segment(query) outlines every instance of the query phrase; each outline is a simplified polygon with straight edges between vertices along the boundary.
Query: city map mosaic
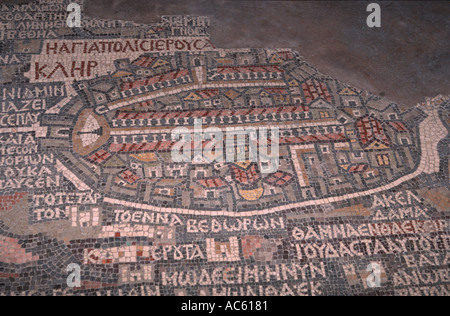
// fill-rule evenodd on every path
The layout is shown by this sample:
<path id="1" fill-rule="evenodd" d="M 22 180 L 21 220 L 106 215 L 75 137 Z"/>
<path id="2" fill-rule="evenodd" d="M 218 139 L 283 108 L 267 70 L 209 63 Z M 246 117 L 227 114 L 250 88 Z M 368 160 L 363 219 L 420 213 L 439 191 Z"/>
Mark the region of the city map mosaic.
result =
<path id="1" fill-rule="evenodd" d="M 422 104 L 403 106 L 320 73 L 292 49 L 220 49 L 209 39 L 210 18 L 197 16 L 162 16 L 160 22 L 148 25 L 83 17 L 81 27 L 67 27 L 68 5 L 73 2 L 83 7 L 83 2 L 59 0 L 0 6 L 0 295 L 267 296 L 378 295 L 450 295 L 449 178 L 449 150 L 450 96 L 427 97 Z M 173 151 L 183 152 L 181 161 L 174 158 Z M 70 282 L 74 270 L 80 279 Z"/>

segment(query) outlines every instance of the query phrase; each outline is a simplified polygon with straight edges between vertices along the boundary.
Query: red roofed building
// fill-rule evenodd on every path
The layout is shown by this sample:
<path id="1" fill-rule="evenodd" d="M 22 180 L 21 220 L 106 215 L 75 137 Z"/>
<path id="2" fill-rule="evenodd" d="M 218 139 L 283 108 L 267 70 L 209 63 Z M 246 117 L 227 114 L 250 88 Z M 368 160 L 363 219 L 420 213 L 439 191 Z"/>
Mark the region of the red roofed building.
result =
<path id="1" fill-rule="evenodd" d="M 201 90 L 197 91 L 198 96 L 199 95 L 204 99 L 208 99 L 213 98 L 219 96 L 220 92 L 218 89 L 204 89 L 206 90 Z"/>
<path id="2" fill-rule="evenodd" d="M 210 117 L 214 118 L 219 117 L 227 117 L 249 115 L 260 115 L 292 113 L 298 113 L 309 112 L 310 108 L 306 106 L 297 105 L 295 106 L 290 106 L 274 107 L 234 109 L 221 110 L 221 109 L 216 110 L 174 111 L 167 111 L 163 112 L 149 111 L 144 112 L 140 111 L 117 111 L 114 120 L 126 120 L 149 119 L 172 119 L 188 118 L 192 117 L 197 118 Z"/>
<path id="3" fill-rule="evenodd" d="M 412 136 L 411 138 L 411 133 L 410 129 L 406 127 L 404 123 L 400 122 L 389 122 L 389 126 L 393 129 L 396 135 L 397 140 L 396 138 L 398 144 L 400 144 L 404 146 L 408 146 L 414 144 Z"/>
<path id="4" fill-rule="evenodd" d="M 202 186 L 207 189 L 219 189 L 225 187 L 227 187 L 227 183 L 220 178 L 208 178 L 204 179 L 199 179 L 195 181 L 200 184 Z"/>
<path id="5" fill-rule="evenodd" d="M 153 85 L 153 84 L 172 80 L 176 80 L 176 79 L 189 76 L 189 71 L 185 69 L 180 69 L 182 70 L 178 70 L 159 75 L 126 83 L 122 84 L 121 89 L 123 91 L 130 90 L 136 88 Z"/>
<path id="6" fill-rule="evenodd" d="M 97 164 L 101 164 L 107 160 L 111 157 L 111 154 L 108 152 L 104 150 L 101 150 L 86 158 L 90 161 Z"/>
<path id="7" fill-rule="evenodd" d="M 12 195 L 6 196 L 4 195 L 0 196 L 0 211 L 4 211 L 9 210 L 27 196 L 27 192 L 19 192 Z"/>
<path id="8" fill-rule="evenodd" d="M 122 179 L 126 181 L 129 185 L 133 185 L 134 184 L 141 179 L 140 178 L 140 177 L 132 172 L 131 170 L 127 170 L 123 172 L 118 176 Z"/>
<path id="9" fill-rule="evenodd" d="M 409 129 L 401 122 L 389 122 L 390 126 L 397 132 L 403 133 L 404 132 L 409 132 Z"/>
<path id="10" fill-rule="evenodd" d="M 368 171 L 369 165 L 367 164 L 357 164 L 350 166 L 348 170 L 349 173 L 361 173 L 366 171 L 367 169 Z"/>
<path id="11" fill-rule="evenodd" d="M 391 142 L 388 136 L 385 131 L 382 123 L 376 118 L 372 116 L 366 116 L 359 119 L 356 123 L 356 129 L 357 129 L 361 146 L 364 149 L 389 149 Z"/>
<path id="12" fill-rule="evenodd" d="M 283 73 L 284 71 L 278 66 L 272 65 L 269 65 L 265 66 L 243 66 L 239 67 L 233 66 L 223 66 L 216 68 L 218 69 L 218 73 L 222 74 L 239 73 Z"/>
<path id="13" fill-rule="evenodd" d="M 293 178 L 293 176 L 288 173 L 280 171 L 270 175 L 264 179 L 264 182 L 271 185 L 281 187 L 288 185 L 292 182 Z"/>
<path id="14" fill-rule="evenodd" d="M 261 179 L 261 175 L 259 171 L 258 167 L 256 163 L 252 163 L 244 166 L 246 164 L 236 164 L 230 165 L 230 169 L 232 173 L 233 178 L 238 184 L 249 187 L 253 186 Z"/>
<path id="15" fill-rule="evenodd" d="M 268 88 L 264 89 L 264 90 L 271 94 L 281 94 L 283 95 L 288 94 L 288 93 L 287 89 L 283 88 Z"/>
<path id="16" fill-rule="evenodd" d="M 308 104 L 309 104 L 318 99 L 322 99 L 330 103 L 332 102 L 332 98 L 326 84 L 318 81 L 316 80 L 309 80 L 302 85 L 306 100 L 307 100 Z"/>
<path id="17" fill-rule="evenodd" d="M 154 58 L 145 56 L 141 56 L 133 62 L 133 64 L 142 67 L 147 68 L 151 66 L 157 58 Z"/>

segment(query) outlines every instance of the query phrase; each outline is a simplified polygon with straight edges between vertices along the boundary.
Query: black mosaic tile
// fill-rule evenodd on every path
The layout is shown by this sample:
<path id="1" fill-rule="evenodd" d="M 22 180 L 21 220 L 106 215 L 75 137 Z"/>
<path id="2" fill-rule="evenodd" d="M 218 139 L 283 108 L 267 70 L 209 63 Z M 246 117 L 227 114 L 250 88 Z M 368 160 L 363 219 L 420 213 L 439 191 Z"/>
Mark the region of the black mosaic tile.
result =
<path id="1" fill-rule="evenodd" d="M 1 5 L 0 53 L 0 295 L 155 295 L 218 296 L 383 295 L 449 295 L 449 284 L 449 96 L 437 96 L 406 110 L 397 104 L 323 75 L 291 49 L 246 49 L 226 50 L 215 47 L 209 37 L 210 20 L 206 17 L 165 16 L 155 25 L 83 18 L 81 27 L 71 28 L 66 25 L 68 0 L 54 4 L 43 1 L 28 5 Z"/>

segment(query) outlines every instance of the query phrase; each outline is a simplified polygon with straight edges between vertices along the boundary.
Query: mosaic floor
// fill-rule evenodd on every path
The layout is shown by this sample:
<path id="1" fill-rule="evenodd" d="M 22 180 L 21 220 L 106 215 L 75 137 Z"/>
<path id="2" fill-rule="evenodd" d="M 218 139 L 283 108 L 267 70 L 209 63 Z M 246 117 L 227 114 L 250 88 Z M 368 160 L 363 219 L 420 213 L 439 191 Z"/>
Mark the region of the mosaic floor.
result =
<path id="1" fill-rule="evenodd" d="M 160 23 L 149 25 L 83 18 L 81 29 L 66 27 L 68 0 L 0 6 L 0 295 L 178 295 L 187 296 L 450 295 L 449 178 L 449 150 L 450 96 L 439 96 L 407 108 L 324 75 L 291 49 L 219 49 L 210 41 L 208 17 L 163 16 Z"/>

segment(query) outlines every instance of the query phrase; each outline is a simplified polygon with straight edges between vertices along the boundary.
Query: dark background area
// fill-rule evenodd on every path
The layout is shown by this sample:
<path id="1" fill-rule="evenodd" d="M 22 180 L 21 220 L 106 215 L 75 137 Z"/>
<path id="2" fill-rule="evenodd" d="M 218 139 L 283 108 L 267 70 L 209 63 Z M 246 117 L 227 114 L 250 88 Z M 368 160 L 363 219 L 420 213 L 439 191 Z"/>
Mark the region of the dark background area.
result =
<path id="1" fill-rule="evenodd" d="M 223 48 L 294 48 L 323 73 L 360 88 L 368 90 L 376 94 L 386 96 L 393 101 L 410 106 L 439 94 L 450 94 L 450 2 L 445 1 L 268 1 L 207 0 L 86 0 L 85 15 L 105 19 L 129 20 L 141 23 L 154 23 L 159 21 L 161 15 L 203 15 L 211 17 L 211 36 L 215 46 Z M 382 28 L 369 28 L 366 24 L 367 16 L 371 13 L 366 12 L 367 5 L 372 2 L 380 4 L 382 9 Z M 22 0 L 0 0 L 0 3 L 19 3 L 32 2 Z"/>

